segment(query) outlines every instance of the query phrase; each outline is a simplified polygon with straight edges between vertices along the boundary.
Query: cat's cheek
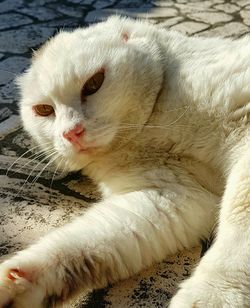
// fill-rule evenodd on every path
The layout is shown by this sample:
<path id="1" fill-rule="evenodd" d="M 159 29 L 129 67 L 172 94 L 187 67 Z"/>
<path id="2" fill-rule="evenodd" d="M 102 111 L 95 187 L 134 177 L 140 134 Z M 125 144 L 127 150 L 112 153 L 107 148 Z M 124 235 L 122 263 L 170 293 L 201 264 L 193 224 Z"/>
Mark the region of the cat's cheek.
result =
<path id="1" fill-rule="evenodd" d="M 63 160 L 61 164 L 64 170 L 69 172 L 78 171 L 84 168 L 84 167 L 88 162 L 89 161 L 87 157 L 84 155 L 76 155 L 72 156 L 66 155 L 61 155 L 61 156 Z M 60 163 L 60 158 L 59 161 Z"/>
<path id="2" fill-rule="evenodd" d="M 116 135 L 118 130 L 115 128 L 111 128 L 113 129 L 102 132 L 101 136 L 86 136 L 86 141 L 87 143 L 92 144 L 92 150 L 90 146 L 90 151 L 85 153 L 88 154 L 94 154 L 96 149 L 98 152 L 98 150 L 107 146 L 112 143 Z"/>

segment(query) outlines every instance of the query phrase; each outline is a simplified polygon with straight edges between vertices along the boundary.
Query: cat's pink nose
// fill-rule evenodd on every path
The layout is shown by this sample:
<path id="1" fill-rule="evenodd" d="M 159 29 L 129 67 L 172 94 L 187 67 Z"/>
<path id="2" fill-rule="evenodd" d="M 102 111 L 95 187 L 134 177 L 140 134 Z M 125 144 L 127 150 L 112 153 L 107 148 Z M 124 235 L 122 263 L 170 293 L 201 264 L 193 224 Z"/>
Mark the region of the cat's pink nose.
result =
<path id="1" fill-rule="evenodd" d="M 68 131 L 63 133 L 63 137 L 67 140 L 72 143 L 77 143 L 80 137 L 82 137 L 85 131 L 84 127 L 80 124 L 77 124 L 74 128 Z"/>

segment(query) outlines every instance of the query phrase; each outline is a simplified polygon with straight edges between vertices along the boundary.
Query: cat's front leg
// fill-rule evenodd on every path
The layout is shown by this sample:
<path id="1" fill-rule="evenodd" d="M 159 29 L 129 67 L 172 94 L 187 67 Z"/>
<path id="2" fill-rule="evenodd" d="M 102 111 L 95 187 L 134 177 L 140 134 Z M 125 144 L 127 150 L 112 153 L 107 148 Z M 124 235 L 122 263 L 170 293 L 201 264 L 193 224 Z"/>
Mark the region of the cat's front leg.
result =
<path id="1" fill-rule="evenodd" d="M 58 255 L 59 251 L 55 244 L 55 238 L 50 241 L 50 236 L 47 236 L 36 244 L 18 253 L 13 257 L 3 262 L 0 266 L 0 308 L 6 307 L 21 308 L 35 307 L 36 308 L 48 307 L 55 302 L 62 299 L 67 295 L 68 289 L 64 282 L 63 271 L 63 263 L 61 263 Z M 58 242 L 63 239 L 58 238 Z"/>
<path id="2" fill-rule="evenodd" d="M 23 308 L 38 307 L 49 307 L 51 302 L 58 302 L 63 301 L 77 292 L 83 290 L 103 287 L 110 283 L 126 278 L 155 262 L 163 260 L 166 255 L 174 253 L 179 249 L 197 244 L 200 237 L 205 237 L 209 233 L 208 220 L 212 225 L 213 211 L 212 196 L 202 191 L 198 194 L 193 194 L 187 187 L 176 186 L 177 192 L 170 192 L 148 191 L 134 192 L 112 197 L 92 207 L 86 214 L 67 225 L 51 233 L 26 250 L 22 251 L 15 256 L 0 265 L 0 308 L 12 302 L 14 307 Z M 200 219 L 194 221 L 192 211 L 196 213 Z"/>
<path id="3" fill-rule="evenodd" d="M 213 245 L 201 261 L 191 278 L 184 282 L 176 296 L 173 299 L 170 306 L 172 308 L 222 308 L 245 308 L 250 307 L 250 150 L 235 164 L 229 177 L 222 203 L 217 239 Z"/>

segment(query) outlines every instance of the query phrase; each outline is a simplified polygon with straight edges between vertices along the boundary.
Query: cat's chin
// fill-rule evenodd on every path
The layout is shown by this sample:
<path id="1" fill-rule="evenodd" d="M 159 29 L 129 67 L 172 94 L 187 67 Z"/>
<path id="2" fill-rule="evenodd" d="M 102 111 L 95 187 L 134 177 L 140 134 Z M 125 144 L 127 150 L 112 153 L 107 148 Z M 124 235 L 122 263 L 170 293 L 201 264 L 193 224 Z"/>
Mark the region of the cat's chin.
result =
<path id="1" fill-rule="evenodd" d="M 70 155 L 68 156 L 69 155 L 64 156 L 65 168 L 68 171 L 78 171 L 83 169 L 83 168 L 94 160 L 95 155 L 98 151 L 98 149 L 96 148 L 91 148 L 85 148 L 79 149 Z"/>
<path id="2" fill-rule="evenodd" d="M 87 162 L 79 161 L 67 160 L 65 161 L 64 170 L 68 172 L 73 172 L 81 170 L 89 163 Z"/>
<path id="3" fill-rule="evenodd" d="M 89 148 L 82 148 L 78 149 L 77 154 L 80 155 L 89 155 L 93 154 L 98 151 L 98 148 L 91 147 Z"/>

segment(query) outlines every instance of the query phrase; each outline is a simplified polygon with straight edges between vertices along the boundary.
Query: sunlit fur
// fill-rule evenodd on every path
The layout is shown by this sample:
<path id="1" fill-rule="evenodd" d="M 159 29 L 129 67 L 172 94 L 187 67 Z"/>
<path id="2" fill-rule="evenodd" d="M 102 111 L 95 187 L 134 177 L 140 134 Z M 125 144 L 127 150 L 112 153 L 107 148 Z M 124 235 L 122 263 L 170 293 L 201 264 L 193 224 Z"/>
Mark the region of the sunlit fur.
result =
<path id="1" fill-rule="evenodd" d="M 191 278 L 186 281 L 169 306 L 176 308 L 195 307 L 248 307 L 250 303 L 250 230 L 249 226 L 250 200 L 250 147 L 249 143 L 250 79 L 250 39 L 246 37 L 236 40 L 213 38 L 189 38 L 175 32 L 167 31 L 141 21 L 112 17 L 105 22 L 71 32 L 61 32 L 49 41 L 34 55 L 30 69 L 18 81 L 21 91 L 20 109 L 24 127 L 42 148 L 49 151 L 57 163 L 68 170 L 84 170 L 99 186 L 105 198 L 75 221 L 49 234 L 30 247 L 0 265 L 0 307 L 10 302 L 16 307 L 45 307 L 52 301 L 62 303 L 75 294 L 88 289 L 98 288 L 128 277 L 178 251 L 198 244 L 201 238 L 206 238 L 219 219 L 217 239 L 200 263 Z M 100 89 L 81 103 L 81 90 L 85 82 L 101 69 L 105 71 L 105 79 Z M 81 140 L 87 148 L 87 152 L 79 153 L 62 135 L 80 123 L 86 130 Z M 56 115 L 41 117 L 34 114 L 31 107 L 37 104 L 52 104 Z"/>
<path id="2" fill-rule="evenodd" d="M 49 140 L 53 146 L 66 160 L 68 169 L 82 169 L 91 158 L 77 155 L 68 142 L 63 138 L 62 133 L 70 129 L 78 122 L 82 122 L 86 129 L 85 142 L 92 147 L 100 148 L 98 152 L 108 151 L 115 138 L 119 143 L 124 142 L 120 135 L 116 138 L 119 131 L 119 127 L 123 122 L 130 123 L 144 124 L 148 119 L 151 113 L 162 83 L 163 73 L 161 66 L 161 58 L 158 43 L 152 43 L 153 28 L 148 27 L 149 38 L 143 36 L 143 24 L 138 29 L 136 37 L 129 45 L 122 39 L 123 28 L 122 24 L 113 28 L 111 19 L 107 24 L 101 24 L 85 29 L 80 29 L 70 33 L 62 32 L 50 40 L 42 50 L 35 54 L 32 65 L 28 72 L 19 79 L 22 91 L 21 110 L 24 126 L 41 146 Z M 104 83 L 100 90 L 94 95 L 87 97 L 86 102 L 81 104 L 80 96 L 81 90 L 85 82 L 100 69 L 105 69 L 105 78 Z M 57 117 L 43 117 L 35 116 L 30 106 L 43 103 L 53 105 Z M 137 45 L 142 46 L 141 50 L 136 49 Z M 142 91 L 145 98 L 141 101 Z M 124 83 L 124 75 L 128 81 Z M 137 86 L 141 91 L 135 91 Z M 142 102 L 134 105 L 135 101 Z M 98 40 L 94 37 L 98 36 Z"/>

